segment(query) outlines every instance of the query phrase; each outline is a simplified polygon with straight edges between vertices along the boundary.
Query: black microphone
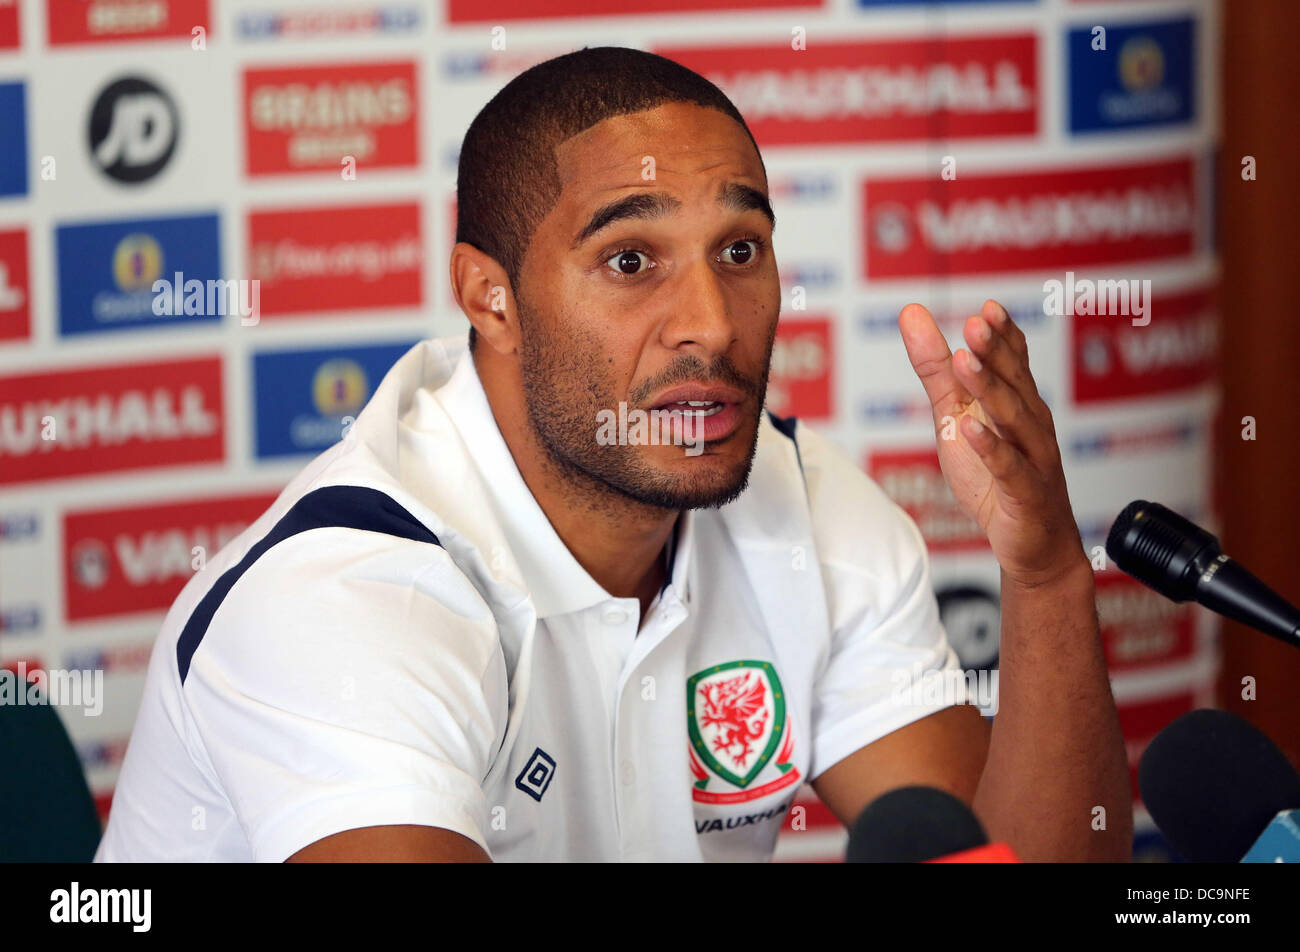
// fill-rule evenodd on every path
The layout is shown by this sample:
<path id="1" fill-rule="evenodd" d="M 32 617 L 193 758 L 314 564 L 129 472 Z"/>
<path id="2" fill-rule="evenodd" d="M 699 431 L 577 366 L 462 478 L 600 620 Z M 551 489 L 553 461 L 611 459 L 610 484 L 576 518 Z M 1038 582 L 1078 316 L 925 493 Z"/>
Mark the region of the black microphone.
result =
<path id="1" fill-rule="evenodd" d="M 1192 862 L 1239 862 L 1279 812 L 1300 807 L 1300 776 L 1270 739 L 1243 719 L 1222 710 L 1200 709 L 1181 716 L 1164 728 L 1149 744 L 1139 761 L 1138 780 L 1142 800 L 1163 835 L 1181 856 Z"/>
<path id="2" fill-rule="evenodd" d="M 933 787 L 916 785 L 892 790 L 876 798 L 861 812 L 850 832 L 845 861 L 851 863 L 916 863 L 963 852 L 988 843 L 988 838 L 978 819 L 966 804 L 951 794 Z"/>
<path id="3" fill-rule="evenodd" d="M 1137 499 L 1124 508 L 1111 527 L 1105 551 L 1120 569 L 1175 602 L 1193 600 L 1214 611 L 1300 648 L 1300 612 L 1235 561 L 1223 554 L 1217 537 L 1158 503 Z"/>

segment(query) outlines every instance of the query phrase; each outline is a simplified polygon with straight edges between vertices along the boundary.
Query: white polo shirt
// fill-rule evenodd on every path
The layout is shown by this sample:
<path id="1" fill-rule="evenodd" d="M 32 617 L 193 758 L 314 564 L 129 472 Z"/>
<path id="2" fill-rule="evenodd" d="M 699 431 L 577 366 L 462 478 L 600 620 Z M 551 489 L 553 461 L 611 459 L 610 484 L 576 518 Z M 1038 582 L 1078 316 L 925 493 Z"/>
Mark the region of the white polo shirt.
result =
<path id="1" fill-rule="evenodd" d="M 764 416 L 748 489 L 726 508 L 685 512 L 678 523 L 669 579 L 641 623 L 638 599 L 610 597 L 575 561 L 526 487 L 498 429 L 463 340 L 428 340 L 396 362 L 342 441 L 307 465 L 263 516 L 191 578 L 164 620 L 97 860 L 280 861 L 326 835 L 369 825 L 418 824 L 453 829 L 481 845 L 494 860 L 767 860 L 798 786 L 877 738 L 951 703 L 910 688 L 923 671 L 958 666 L 940 623 L 923 542 L 914 524 L 853 463 L 812 432 Z"/>

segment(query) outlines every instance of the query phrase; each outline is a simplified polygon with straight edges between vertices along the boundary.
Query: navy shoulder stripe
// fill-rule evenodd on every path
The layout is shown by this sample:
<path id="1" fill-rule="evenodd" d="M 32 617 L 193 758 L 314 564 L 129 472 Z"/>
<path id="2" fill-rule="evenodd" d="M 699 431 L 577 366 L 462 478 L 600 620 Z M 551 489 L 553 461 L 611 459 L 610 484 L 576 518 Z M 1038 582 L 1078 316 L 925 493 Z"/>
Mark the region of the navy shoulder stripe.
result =
<path id="1" fill-rule="evenodd" d="M 795 433 L 797 422 L 797 418 L 793 416 L 783 418 L 768 409 L 767 414 L 773 426 L 791 440 L 795 442 Z"/>
<path id="2" fill-rule="evenodd" d="M 301 497 L 264 537 L 253 546 L 239 563 L 223 573 L 204 596 L 187 621 L 178 640 L 176 652 L 180 678 L 183 685 L 193 656 L 204 636 L 217 610 L 233 586 L 258 559 L 276 544 L 299 533 L 317 528 L 336 527 L 379 532 L 411 540 L 441 545 L 435 534 L 389 496 L 375 489 L 355 486 L 331 486 L 317 489 Z"/>
<path id="3" fill-rule="evenodd" d="M 768 410 L 768 417 L 775 428 L 794 443 L 798 463 L 802 472 L 803 468 L 796 432 L 797 418 L 793 416 L 783 418 Z"/>

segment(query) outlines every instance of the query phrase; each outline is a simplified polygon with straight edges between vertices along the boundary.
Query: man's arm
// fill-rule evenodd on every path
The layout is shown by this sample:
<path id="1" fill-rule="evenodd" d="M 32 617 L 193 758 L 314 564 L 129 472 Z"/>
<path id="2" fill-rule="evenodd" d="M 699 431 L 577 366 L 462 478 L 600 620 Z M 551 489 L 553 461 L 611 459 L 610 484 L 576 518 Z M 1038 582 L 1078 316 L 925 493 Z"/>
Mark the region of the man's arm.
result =
<path id="1" fill-rule="evenodd" d="M 1083 556 L 1075 570 L 1059 581 L 1032 589 L 1002 578 L 1003 619 L 999 708 L 994 722 L 988 760 L 973 804 L 993 838 L 1011 843 L 1023 859 L 1126 861 L 1132 855 L 1132 795 L 1123 739 L 1107 673 L 1096 616 L 1093 573 Z"/>
<path id="2" fill-rule="evenodd" d="M 1025 337 L 1001 306 L 990 300 L 963 328 L 969 350 L 954 357 L 929 312 L 911 304 L 900 313 L 900 327 L 910 360 L 931 402 L 941 469 L 958 503 L 980 524 L 1001 567 L 1002 617 L 998 711 L 990 738 L 980 733 L 975 709 L 953 708 L 917 721 L 868 746 L 823 772 L 813 786 L 842 821 L 849 823 L 874 795 L 910 783 L 929 783 L 968 797 L 992 838 L 1008 842 L 1026 860 L 1126 859 L 1131 851 L 1132 811 L 1126 756 L 1098 633 L 1092 576 L 1071 511 L 1052 417 L 1031 376 Z"/>
<path id="3" fill-rule="evenodd" d="M 988 724 L 976 708 L 968 705 L 955 705 L 928 715 L 882 737 L 831 766 L 812 781 L 813 790 L 841 822 L 850 827 L 868 804 L 885 792 L 903 786 L 924 785 L 946 790 L 970 805 L 976 794 L 990 745 Z"/>
<path id="4" fill-rule="evenodd" d="M 972 806 L 993 842 L 1008 842 L 1023 860 L 1127 860 L 1132 850 L 1131 795 L 1121 733 L 1106 673 L 1095 616 L 1091 567 L 1083 560 L 1079 574 L 1054 585 L 1026 590 L 1002 580 L 1003 611 L 998 710 L 991 729 L 973 705 L 952 706 L 893 732 L 827 769 L 812 783 L 817 794 L 844 824 L 850 825 L 871 800 L 890 789 L 917 783 L 946 789 Z M 1096 806 L 1104 807 L 1105 829 L 1094 829 Z"/>
<path id="5" fill-rule="evenodd" d="M 446 829 L 414 825 L 392 825 L 367 827 L 343 831 L 323 838 L 296 852 L 285 862 L 491 862 L 482 848 L 465 836 Z"/>
<path id="6" fill-rule="evenodd" d="M 394 859 L 435 858 L 426 847 L 455 833 L 483 844 L 489 813 L 481 783 L 503 738 L 508 714 L 508 685 L 494 618 L 442 548 L 345 527 L 323 527 L 296 535 L 273 546 L 230 593 L 192 662 L 183 691 L 197 737 L 227 797 L 235 803 L 253 860 L 277 862 L 301 853 L 301 858 L 323 858 L 347 847 L 370 858 L 388 857 L 381 847 L 395 846 Z M 441 831 L 392 836 L 404 827 Z M 390 828 L 375 839 L 356 830 Z"/>

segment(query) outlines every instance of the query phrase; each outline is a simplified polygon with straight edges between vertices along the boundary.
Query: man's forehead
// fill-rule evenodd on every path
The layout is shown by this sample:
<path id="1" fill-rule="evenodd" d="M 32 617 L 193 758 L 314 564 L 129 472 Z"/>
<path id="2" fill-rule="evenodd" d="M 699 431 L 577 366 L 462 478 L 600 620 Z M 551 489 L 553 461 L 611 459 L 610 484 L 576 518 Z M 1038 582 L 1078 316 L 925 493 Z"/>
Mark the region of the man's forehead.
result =
<path id="1" fill-rule="evenodd" d="M 592 197 L 610 190 L 648 184 L 644 169 L 653 161 L 654 174 L 672 177 L 714 172 L 733 178 L 751 178 L 766 186 L 761 161 L 743 128 L 734 119 L 715 109 L 683 103 L 670 103 L 648 111 L 611 117 L 579 133 L 557 146 L 554 154 L 562 189 Z"/>

